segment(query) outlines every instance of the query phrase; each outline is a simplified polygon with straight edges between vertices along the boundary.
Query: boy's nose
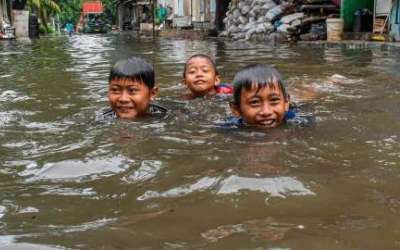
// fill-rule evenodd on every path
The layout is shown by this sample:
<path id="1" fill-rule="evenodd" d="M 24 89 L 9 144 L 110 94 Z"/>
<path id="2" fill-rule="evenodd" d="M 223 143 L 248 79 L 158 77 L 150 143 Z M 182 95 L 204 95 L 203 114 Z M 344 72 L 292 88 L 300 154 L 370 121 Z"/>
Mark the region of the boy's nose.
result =
<path id="1" fill-rule="evenodd" d="M 270 104 L 269 106 L 268 102 L 264 102 L 266 103 L 263 103 L 261 107 L 261 111 L 260 113 L 264 115 L 268 115 L 272 114 L 272 110 Z"/>
<path id="2" fill-rule="evenodd" d="M 129 98 L 129 95 L 127 91 L 122 91 L 121 95 L 120 96 L 119 101 L 123 102 L 131 100 Z"/>
<path id="3" fill-rule="evenodd" d="M 195 75 L 197 77 L 202 77 L 203 75 L 204 74 L 200 71 L 197 71 Z"/>

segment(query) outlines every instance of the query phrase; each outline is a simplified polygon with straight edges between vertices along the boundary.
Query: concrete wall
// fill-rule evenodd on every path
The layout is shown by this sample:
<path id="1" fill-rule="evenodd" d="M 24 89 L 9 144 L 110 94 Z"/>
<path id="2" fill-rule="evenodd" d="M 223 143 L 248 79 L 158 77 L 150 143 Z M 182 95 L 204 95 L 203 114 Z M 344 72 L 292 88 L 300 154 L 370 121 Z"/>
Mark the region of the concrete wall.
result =
<path id="1" fill-rule="evenodd" d="M 215 13 L 216 11 L 216 1 L 218 0 L 210 0 L 210 11 L 211 13 Z"/>
<path id="2" fill-rule="evenodd" d="M 19 10 L 14 10 L 12 11 L 13 21 L 13 25 L 15 28 L 15 34 L 17 38 L 20 37 L 29 37 L 29 11 Z"/>
<path id="3" fill-rule="evenodd" d="M 180 22 L 188 23 L 186 19 L 188 18 L 191 19 L 190 22 L 209 22 L 213 24 L 214 22 L 217 3 L 220 0 L 158 0 L 160 4 L 163 1 L 173 7 L 174 11 L 175 19 L 177 19 L 177 23 L 182 23 Z"/>
<path id="4" fill-rule="evenodd" d="M 192 0 L 184 0 L 184 16 L 191 16 L 192 14 Z"/>
<path id="5" fill-rule="evenodd" d="M 118 17 L 117 22 L 119 30 L 122 30 L 123 26 L 124 12 L 124 5 L 122 2 L 118 7 L 117 13 Z"/>

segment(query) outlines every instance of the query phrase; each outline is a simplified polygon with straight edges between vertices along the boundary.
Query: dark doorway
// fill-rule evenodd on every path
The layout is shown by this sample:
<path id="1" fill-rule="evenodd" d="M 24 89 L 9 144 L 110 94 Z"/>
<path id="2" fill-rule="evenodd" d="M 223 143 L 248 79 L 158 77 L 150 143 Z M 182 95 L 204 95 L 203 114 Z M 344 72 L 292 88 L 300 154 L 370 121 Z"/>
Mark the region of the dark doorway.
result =
<path id="1" fill-rule="evenodd" d="M 24 10 L 27 0 L 13 0 L 12 3 L 12 9 L 19 10 Z"/>
<path id="2" fill-rule="evenodd" d="M 217 30 L 217 31 L 221 31 L 225 29 L 225 25 L 223 22 L 223 20 L 226 16 L 226 12 L 228 11 L 228 7 L 231 0 L 217 0 L 216 3 L 216 9 L 215 26 Z"/>

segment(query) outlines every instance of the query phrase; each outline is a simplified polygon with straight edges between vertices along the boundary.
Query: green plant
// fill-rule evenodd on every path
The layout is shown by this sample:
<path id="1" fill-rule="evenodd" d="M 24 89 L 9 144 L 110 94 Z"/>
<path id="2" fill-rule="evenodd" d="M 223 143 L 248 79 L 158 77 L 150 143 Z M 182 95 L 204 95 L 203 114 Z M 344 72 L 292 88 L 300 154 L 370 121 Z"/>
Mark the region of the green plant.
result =
<path id="1" fill-rule="evenodd" d="M 48 24 L 48 18 L 49 16 L 53 16 L 56 14 L 61 12 L 61 10 L 58 4 L 58 3 L 53 0 L 28 0 L 27 3 L 28 3 L 28 7 L 32 13 L 37 14 L 41 22 L 41 26 L 43 24 L 45 33 L 47 33 L 48 27 L 47 22 Z"/>
<path id="2" fill-rule="evenodd" d="M 61 11 L 59 14 L 60 22 L 63 25 L 69 21 L 70 21 L 74 24 L 77 24 L 79 20 L 80 15 L 82 6 L 82 0 L 59 0 L 59 3 Z"/>
<path id="3" fill-rule="evenodd" d="M 116 23 L 117 9 L 117 0 L 101 0 L 104 8 L 104 14 L 106 15 L 107 19 L 111 21 L 112 24 L 114 24 Z"/>

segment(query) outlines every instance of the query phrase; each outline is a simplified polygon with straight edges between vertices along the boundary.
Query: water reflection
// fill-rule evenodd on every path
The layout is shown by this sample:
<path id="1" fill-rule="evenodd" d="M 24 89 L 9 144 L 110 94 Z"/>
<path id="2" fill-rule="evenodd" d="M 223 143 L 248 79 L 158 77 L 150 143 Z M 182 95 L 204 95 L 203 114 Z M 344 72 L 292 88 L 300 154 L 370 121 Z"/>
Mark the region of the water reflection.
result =
<path id="1" fill-rule="evenodd" d="M 41 167 L 37 169 L 33 168 L 29 168 L 28 171 L 24 171 L 21 175 L 26 176 L 33 175 L 26 181 L 36 181 L 45 179 L 54 181 L 67 180 L 83 180 L 84 178 L 92 180 L 101 177 L 106 177 L 126 170 L 129 166 L 125 158 L 119 157 L 108 157 L 104 159 L 99 158 L 93 159 L 87 159 L 83 161 L 70 160 L 54 163 L 46 163 Z"/>
<path id="2" fill-rule="evenodd" d="M 130 184 L 147 181 L 155 177 L 162 167 L 162 163 L 161 161 L 147 160 L 143 160 L 139 168 L 132 173 L 127 176 L 123 177 L 122 180 Z"/>
<path id="3" fill-rule="evenodd" d="M 280 223 L 271 218 L 266 219 L 252 220 L 246 221 L 242 223 L 233 225 L 227 225 L 219 226 L 218 228 L 209 230 L 201 234 L 201 236 L 211 243 L 213 243 L 235 235 L 236 234 L 246 234 L 250 235 L 253 241 L 277 241 L 282 240 L 291 229 L 301 229 L 304 227 L 285 223 Z"/>
<path id="4" fill-rule="evenodd" d="M 316 195 L 311 191 L 304 187 L 302 183 L 290 177 L 262 178 L 256 178 L 242 177 L 234 175 L 225 178 L 219 177 L 203 177 L 192 184 L 188 184 L 162 192 L 152 191 L 147 191 L 136 199 L 141 200 L 145 200 L 155 198 L 171 198 L 184 196 L 196 192 L 204 191 L 211 188 L 217 194 L 239 194 L 240 191 L 257 191 L 265 193 L 273 197 L 279 197 L 284 198 L 288 195 Z"/>

